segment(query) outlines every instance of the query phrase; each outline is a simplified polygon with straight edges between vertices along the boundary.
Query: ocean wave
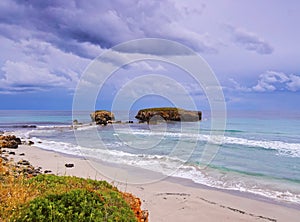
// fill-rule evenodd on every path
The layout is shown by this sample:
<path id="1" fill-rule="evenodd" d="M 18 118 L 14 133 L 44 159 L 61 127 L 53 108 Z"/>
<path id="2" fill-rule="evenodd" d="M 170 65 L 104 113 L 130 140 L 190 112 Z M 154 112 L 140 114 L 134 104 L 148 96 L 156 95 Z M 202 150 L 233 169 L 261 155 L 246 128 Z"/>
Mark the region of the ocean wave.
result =
<path id="1" fill-rule="evenodd" d="M 123 134 L 142 135 L 146 139 L 151 136 L 157 136 L 161 138 L 179 138 L 177 139 L 189 142 L 197 142 L 199 141 L 207 143 L 229 145 L 239 145 L 247 149 L 263 149 L 274 150 L 278 152 L 277 154 L 280 155 L 298 158 L 300 157 L 300 143 L 290 143 L 282 141 L 270 140 L 256 140 L 230 136 L 224 136 L 224 137 L 216 135 L 211 136 L 207 134 L 198 133 L 181 132 L 159 131 L 155 130 L 135 129 L 128 130 L 122 129 L 118 129 L 114 135 Z M 74 130 L 71 125 L 55 125 L 49 126 L 37 126 L 37 128 L 28 128 L 28 131 L 14 131 L 21 137 L 29 138 L 33 136 L 40 136 L 47 135 L 63 131 L 72 131 Z M 85 124 L 76 126 L 76 131 L 87 131 L 99 127 L 96 125 Z"/>
<path id="2" fill-rule="evenodd" d="M 241 145 L 250 148 L 260 148 L 273 150 L 277 150 L 279 154 L 283 155 L 287 155 L 293 157 L 300 157 L 300 143 L 289 143 L 281 141 L 263 140 L 254 140 L 236 137 L 223 136 L 212 136 L 205 134 L 182 133 L 178 132 L 159 132 L 155 131 L 140 130 L 130 132 L 135 135 L 155 136 L 176 137 L 183 139 L 193 139 L 196 141 L 200 141 L 212 143 L 223 144 Z M 124 131 L 121 133 L 129 133 Z"/>
<path id="3" fill-rule="evenodd" d="M 1 124 L 0 127 L 3 128 L 23 128 L 21 129 L 26 128 L 37 128 L 37 126 L 33 124 L 18 124 L 4 125 Z"/>
<path id="4" fill-rule="evenodd" d="M 58 129 L 71 128 L 72 126 L 68 124 L 69 125 L 38 125 L 37 128 L 40 129 Z"/>
<path id="5" fill-rule="evenodd" d="M 73 126 L 73 130 L 74 129 L 78 131 L 84 131 L 93 129 L 99 127 L 95 124 L 84 124 L 80 125 L 77 125 Z"/>

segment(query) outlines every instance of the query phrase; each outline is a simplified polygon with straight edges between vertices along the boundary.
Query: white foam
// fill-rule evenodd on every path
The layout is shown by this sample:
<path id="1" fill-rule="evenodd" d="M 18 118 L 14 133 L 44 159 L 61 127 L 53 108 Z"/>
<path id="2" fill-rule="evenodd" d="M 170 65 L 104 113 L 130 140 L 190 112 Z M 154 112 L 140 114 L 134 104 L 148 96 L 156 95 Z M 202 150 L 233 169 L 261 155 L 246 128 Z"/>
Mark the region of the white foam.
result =
<path id="1" fill-rule="evenodd" d="M 192 138 L 196 141 L 200 141 L 219 144 L 223 143 L 224 144 L 242 145 L 243 146 L 259 148 L 276 150 L 282 155 L 286 155 L 294 157 L 300 157 L 300 143 L 289 143 L 281 141 L 275 141 L 255 140 L 251 140 L 243 138 L 225 136 L 222 138 L 219 136 L 213 136 L 202 134 L 195 134 L 172 132 L 156 132 L 144 130 L 140 130 L 138 131 L 133 131 L 132 134 L 139 135 L 159 136 L 176 137 L 184 139 Z M 123 133 L 129 133 L 124 131 Z"/>
<path id="2" fill-rule="evenodd" d="M 69 128 L 72 126 L 70 125 L 39 125 L 38 124 L 37 129 L 56 129 L 65 128 Z"/>
<path id="3" fill-rule="evenodd" d="M 280 154 L 288 155 L 294 157 L 300 157 L 300 144 L 298 143 L 288 143 L 280 141 L 272 141 L 254 140 L 250 140 L 242 138 L 230 137 L 225 137 L 224 142 L 224 143 L 229 144 L 235 144 L 247 146 L 252 147 L 257 147 L 267 149 L 271 149 L 279 151 Z"/>
<path id="4" fill-rule="evenodd" d="M 81 131 L 90 130 L 98 127 L 96 126 L 98 125 L 94 124 L 90 125 L 92 124 L 82 124 L 80 125 L 74 125 L 73 128 L 78 131 Z"/>

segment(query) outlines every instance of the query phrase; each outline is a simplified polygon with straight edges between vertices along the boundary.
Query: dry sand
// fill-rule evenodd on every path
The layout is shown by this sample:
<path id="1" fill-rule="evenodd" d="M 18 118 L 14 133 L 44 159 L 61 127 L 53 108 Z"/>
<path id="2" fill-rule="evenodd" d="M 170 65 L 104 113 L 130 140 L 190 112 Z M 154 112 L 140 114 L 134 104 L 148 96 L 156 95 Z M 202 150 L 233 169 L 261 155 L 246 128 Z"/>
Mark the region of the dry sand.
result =
<path id="1" fill-rule="evenodd" d="M 12 156 L 15 160 L 24 159 L 30 161 L 33 166 L 42 167 L 42 170 L 51 170 L 53 174 L 62 175 L 69 175 L 94 179 L 104 179 L 113 183 L 119 190 L 131 192 L 142 200 L 142 208 L 149 210 L 150 216 L 150 221 L 174 221 L 176 222 L 203 221 L 207 222 L 214 221 L 218 222 L 223 221 L 281 221 L 296 222 L 300 221 L 300 205 L 297 209 L 269 202 L 241 196 L 218 190 L 210 189 L 194 184 L 190 181 L 173 178 L 166 178 L 157 182 L 145 184 L 143 183 L 134 185 L 127 183 L 121 183 L 117 182 L 119 177 L 128 177 L 131 181 L 135 178 L 141 179 L 151 177 L 151 173 L 145 171 L 122 168 L 105 164 L 97 163 L 97 169 L 102 169 L 99 173 L 87 160 L 50 151 L 43 150 L 33 146 L 27 146 L 23 145 L 15 150 L 16 155 Z M 110 172 L 109 176 L 115 174 L 115 178 L 111 179 L 104 176 L 101 172 Z M 65 167 L 65 163 L 74 163 L 74 168 L 68 168 Z M 25 153 L 25 156 L 20 156 L 21 153 Z"/>

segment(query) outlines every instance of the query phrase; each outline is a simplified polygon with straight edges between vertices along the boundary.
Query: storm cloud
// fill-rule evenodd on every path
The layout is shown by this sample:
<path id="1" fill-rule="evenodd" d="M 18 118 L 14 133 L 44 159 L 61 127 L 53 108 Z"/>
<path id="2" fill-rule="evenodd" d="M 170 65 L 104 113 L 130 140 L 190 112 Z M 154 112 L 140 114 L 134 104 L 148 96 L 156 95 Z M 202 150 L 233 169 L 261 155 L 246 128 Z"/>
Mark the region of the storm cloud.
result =
<path id="1" fill-rule="evenodd" d="M 177 21 L 180 16 L 179 10 L 170 1 L 120 1 L 116 0 L 110 1 L 104 1 L 92 0 L 88 2 L 82 0 L 60 1 L 38 1 L 34 0 L 20 1 L 15 1 L 3 0 L 0 4 L 0 21 L 1 29 L 0 34 L 14 40 L 18 40 L 24 38 L 34 38 L 46 41 L 67 52 L 71 52 L 89 58 L 94 58 L 98 53 L 91 53 L 89 49 L 91 47 L 109 48 L 119 43 L 133 39 L 146 37 L 161 38 L 166 38 L 172 40 L 179 40 L 186 44 L 195 50 L 201 52 L 216 52 L 217 50 L 213 45 L 208 44 L 204 33 L 200 34 L 187 29 L 179 24 Z"/>

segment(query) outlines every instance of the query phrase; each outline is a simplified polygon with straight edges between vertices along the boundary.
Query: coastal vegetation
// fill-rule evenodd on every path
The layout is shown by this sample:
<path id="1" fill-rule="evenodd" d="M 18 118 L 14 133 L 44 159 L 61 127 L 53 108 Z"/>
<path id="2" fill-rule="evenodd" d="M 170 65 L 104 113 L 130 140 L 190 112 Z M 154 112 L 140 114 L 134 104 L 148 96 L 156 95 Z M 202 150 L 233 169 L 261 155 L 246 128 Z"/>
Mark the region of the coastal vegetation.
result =
<path id="1" fill-rule="evenodd" d="M 0 154 L 0 221 L 147 221 L 147 212 L 141 210 L 141 200 L 128 193 L 120 192 L 117 188 L 105 181 L 99 181 L 68 176 L 59 176 L 51 174 L 39 174 L 35 176 L 31 174 L 25 173 L 21 166 L 16 164 L 13 160 L 9 160 Z"/>

